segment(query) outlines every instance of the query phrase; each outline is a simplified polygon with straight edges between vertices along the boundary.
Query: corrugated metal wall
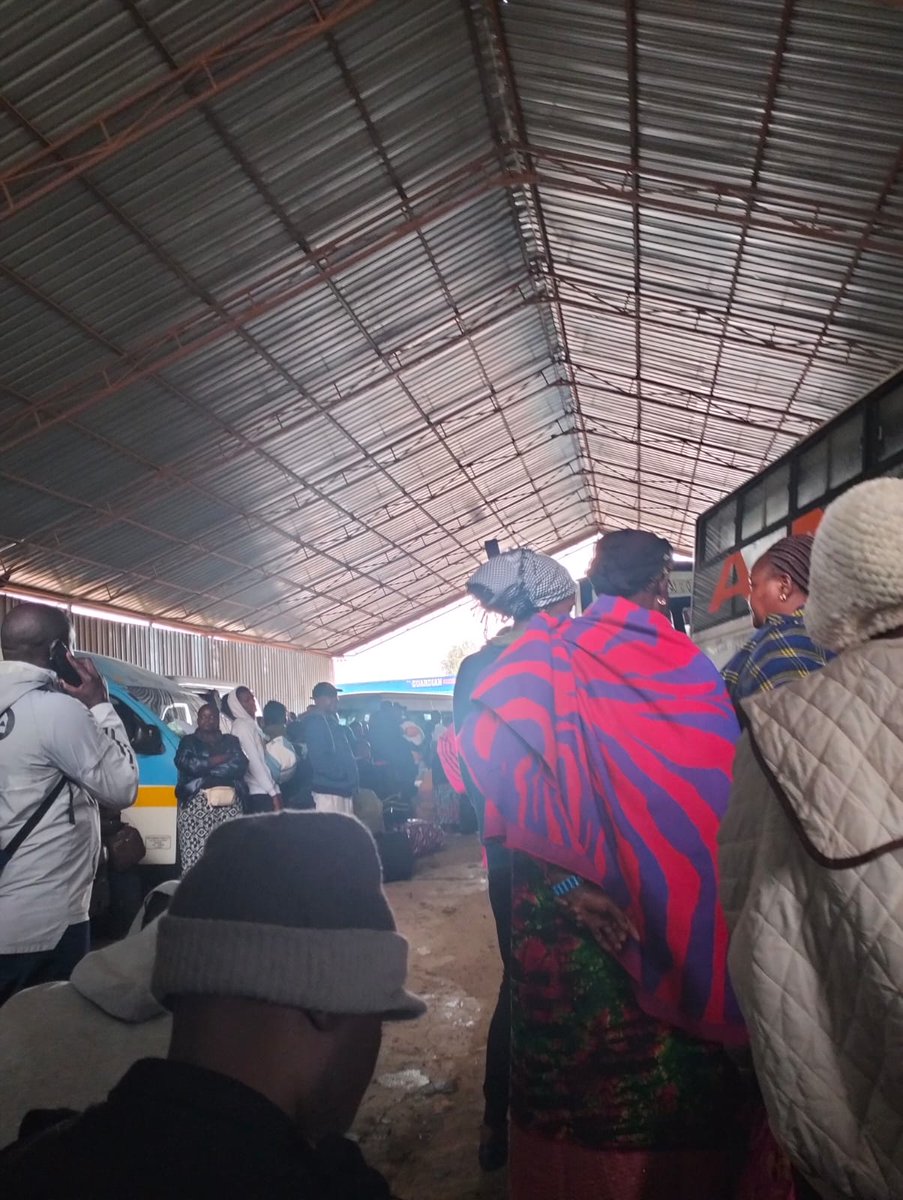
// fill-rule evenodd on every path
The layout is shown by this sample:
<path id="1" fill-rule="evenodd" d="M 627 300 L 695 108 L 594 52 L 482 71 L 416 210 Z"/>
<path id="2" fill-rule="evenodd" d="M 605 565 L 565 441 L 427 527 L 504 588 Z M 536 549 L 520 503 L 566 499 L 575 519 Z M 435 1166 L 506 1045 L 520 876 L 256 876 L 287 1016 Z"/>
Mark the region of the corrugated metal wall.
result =
<path id="1" fill-rule="evenodd" d="M 279 699 L 293 711 L 305 711 L 315 682 L 334 679 L 333 660 L 325 656 L 266 645 L 231 641 L 214 636 L 188 633 L 161 627 L 121 623 L 90 616 L 71 614 L 78 649 L 122 659 L 163 675 L 200 678 L 249 685 L 262 705 L 269 699 Z M 9 596 L 0 596 L 0 615 L 20 601 Z"/>

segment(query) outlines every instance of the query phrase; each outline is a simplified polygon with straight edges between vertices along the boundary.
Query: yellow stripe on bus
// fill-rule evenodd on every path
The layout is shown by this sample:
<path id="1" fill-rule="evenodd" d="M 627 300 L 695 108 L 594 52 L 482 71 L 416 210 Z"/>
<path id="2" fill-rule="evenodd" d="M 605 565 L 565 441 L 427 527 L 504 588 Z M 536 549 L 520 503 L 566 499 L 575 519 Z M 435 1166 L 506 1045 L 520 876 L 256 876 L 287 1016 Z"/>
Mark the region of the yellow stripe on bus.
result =
<path id="1" fill-rule="evenodd" d="M 174 787 L 158 785 L 139 785 L 138 794 L 134 807 L 176 807 L 177 803 Z"/>

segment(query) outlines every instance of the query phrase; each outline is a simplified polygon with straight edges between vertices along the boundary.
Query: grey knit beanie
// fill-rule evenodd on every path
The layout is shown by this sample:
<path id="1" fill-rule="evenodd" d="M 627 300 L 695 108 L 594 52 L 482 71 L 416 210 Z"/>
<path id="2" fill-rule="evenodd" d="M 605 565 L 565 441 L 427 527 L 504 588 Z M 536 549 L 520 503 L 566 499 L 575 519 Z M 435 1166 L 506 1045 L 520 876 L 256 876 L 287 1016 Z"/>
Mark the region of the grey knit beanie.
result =
<path id="1" fill-rule="evenodd" d="M 806 628 L 813 640 L 831 650 L 840 651 L 864 643 L 881 634 L 903 627 L 903 479 L 879 478 L 852 487 L 829 506 L 815 536 L 811 562 L 809 597 L 805 612 Z"/>
<path id="2" fill-rule="evenodd" d="M 411 1019 L 425 1012 L 425 1003 L 405 990 L 408 944 L 399 933 L 382 887 L 380 863 L 372 836 L 355 818 L 333 813 L 304 812 L 244 818 L 224 823 L 212 832 L 201 859 L 184 877 L 159 925 L 152 992 L 163 1004 L 180 995 L 241 997 L 295 1008 L 341 1014 L 378 1014 L 389 1020 Z"/>

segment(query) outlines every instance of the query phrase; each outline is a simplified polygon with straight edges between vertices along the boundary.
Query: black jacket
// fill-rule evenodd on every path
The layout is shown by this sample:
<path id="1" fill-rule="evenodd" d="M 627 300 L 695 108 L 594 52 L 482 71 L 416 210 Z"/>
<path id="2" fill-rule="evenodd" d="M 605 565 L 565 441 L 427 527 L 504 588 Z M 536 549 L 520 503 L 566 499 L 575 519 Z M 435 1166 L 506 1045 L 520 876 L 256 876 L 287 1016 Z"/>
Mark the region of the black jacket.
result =
<path id="1" fill-rule="evenodd" d="M 181 803 L 188 803 L 203 787 L 232 786 L 242 799 L 246 793 L 245 776 L 248 766 L 248 761 L 237 738 L 231 735 L 221 734 L 219 740 L 211 745 L 194 734 L 187 734 L 181 740 L 174 759 L 178 774 L 176 794 Z M 210 767 L 210 758 L 227 755 L 227 761 Z"/>
<path id="2" fill-rule="evenodd" d="M 288 1117 L 263 1096 L 235 1080 L 201 1068 L 157 1059 L 144 1059 L 130 1069 L 104 1102 L 0 1154 L 0 1194 L 6 1200 L 127 1200 L 247 1200 L 256 1196 L 274 1200 L 390 1200 L 386 1181 L 366 1164 L 356 1145 L 342 1138 L 332 1138 L 314 1150 L 304 1141 Z"/>
<path id="3" fill-rule="evenodd" d="M 301 721 L 301 737 L 307 748 L 307 757 L 310 769 L 310 787 L 313 792 L 346 797 L 353 796 L 359 785 L 357 764 L 348 738 L 337 719 L 317 710 L 305 714 Z"/>

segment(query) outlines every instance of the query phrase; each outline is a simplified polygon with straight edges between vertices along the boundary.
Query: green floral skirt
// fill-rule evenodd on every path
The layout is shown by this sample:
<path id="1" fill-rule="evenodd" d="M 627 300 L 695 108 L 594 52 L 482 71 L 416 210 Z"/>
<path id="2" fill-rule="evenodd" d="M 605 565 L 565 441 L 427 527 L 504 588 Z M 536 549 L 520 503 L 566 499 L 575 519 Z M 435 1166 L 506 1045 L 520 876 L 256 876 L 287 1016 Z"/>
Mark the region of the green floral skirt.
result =
<path id="1" fill-rule="evenodd" d="M 736 1072 L 721 1046 L 697 1040 L 647 1015 L 638 1007 L 630 977 L 571 917 L 550 891 L 543 865 L 520 853 L 514 859 L 512 962 L 512 1057 L 511 1110 L 513 1120 L 524 1132 L 593 1149 L 722 1150 L 735 1133 L 739 1086 Z"/>

